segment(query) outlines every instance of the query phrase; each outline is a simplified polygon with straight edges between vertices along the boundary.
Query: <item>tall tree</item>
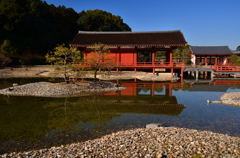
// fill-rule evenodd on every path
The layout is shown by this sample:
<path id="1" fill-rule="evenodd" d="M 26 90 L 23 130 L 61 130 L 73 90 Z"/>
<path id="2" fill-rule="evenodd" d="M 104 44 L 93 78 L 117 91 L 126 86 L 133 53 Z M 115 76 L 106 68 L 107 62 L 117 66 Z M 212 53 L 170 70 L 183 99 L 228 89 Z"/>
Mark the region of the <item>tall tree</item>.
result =
<path id="1" fill-rule="evenodd" d="M 131 31 L 131 29 L 127 24 L 123 22 L 123 19 L 119 16 L 113 15 L 109 12 L 108 12 L 101 10 L 95 9 L 97 10 L 89 10 L 85 12 L 85 11 L 80 12 L 79 15 L 80 17 L 77 22 L 79 22 L 78 23 L 80 30 L 85 31 Z"/>

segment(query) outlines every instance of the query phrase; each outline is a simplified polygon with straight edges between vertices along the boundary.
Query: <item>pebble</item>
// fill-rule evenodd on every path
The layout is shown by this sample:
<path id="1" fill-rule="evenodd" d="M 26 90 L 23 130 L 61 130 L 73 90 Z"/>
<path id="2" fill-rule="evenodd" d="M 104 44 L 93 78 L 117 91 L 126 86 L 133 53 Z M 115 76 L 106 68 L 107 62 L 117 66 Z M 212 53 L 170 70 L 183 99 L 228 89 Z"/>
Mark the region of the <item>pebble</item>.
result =
<path id="1" fill-rule="evenodd" d="M 147 123 L 146 128 L 152 128 L 161 127 L 163 125 L 159 123 L 151 123 L 153 124 L 148 124 Z"/>
<path id="2" fill-rule="evenodd" d="M 240 138 L 207 131 L 200 131 L 191 129 L 172 127 L 157 127 L 155 128 L 141 128 L 124 131 L 121 131 L 104 136 L 100 138 L 83 142 L 75 143 L 58 147 L 52 147 L 48 149 L 44 149 L 32 151 L 7 153 L 0 156 L 0 158 L 5 158 L 12 157 L 10 158 L 27 157 L 62 157 L 66 158 L 75 157 L 80 157 L 89 158 L 95 157 L 116 158 L 125 157 L 162 158 L 166 157 L 169 158 L 178 158 L 180 157 L 189 158 L 193 156 L 224 158 L 228 157 L 233 158 L 240 158 Z"/>

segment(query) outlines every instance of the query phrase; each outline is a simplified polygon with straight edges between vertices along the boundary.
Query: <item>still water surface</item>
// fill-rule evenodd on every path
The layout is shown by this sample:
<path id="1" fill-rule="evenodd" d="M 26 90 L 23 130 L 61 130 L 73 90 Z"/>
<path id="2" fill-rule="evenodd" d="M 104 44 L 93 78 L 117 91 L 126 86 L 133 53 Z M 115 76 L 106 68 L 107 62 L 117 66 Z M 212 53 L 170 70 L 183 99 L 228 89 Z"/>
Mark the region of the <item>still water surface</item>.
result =
<path id="1" fill-rule="evenodd" d="M 84 97 L 62 98 L 24 97 L 17 97 L 0 95 L 0 154 L 8 152 L 37 149 L 46 148 L 92 139 L 121 130 L 143 127 L 150 123 L 161 123 L 165 126 L 172 126 L 211 131 L 240 137 L 240 107 L 231 106 L 222 104 L 211 104 L 207 105 L 207 100 L 219 100 L 220 96 L 225 93 L 234 92 L 240 92 L 240 80 L 229 80 L 226 85 L 223 79 L 208 83 L 202 83 L 160 82 L 146 82 L 130 80 L 120 82 L 128 88 L 119 92 Z M 61 80 L 53 81 L 47 78 L 26 78 L 16 79 L 0 79 L 0 89 L 9 87 L 14 83 L 24 84 L 34 82 L 45 81 L 58 82 Z"/>

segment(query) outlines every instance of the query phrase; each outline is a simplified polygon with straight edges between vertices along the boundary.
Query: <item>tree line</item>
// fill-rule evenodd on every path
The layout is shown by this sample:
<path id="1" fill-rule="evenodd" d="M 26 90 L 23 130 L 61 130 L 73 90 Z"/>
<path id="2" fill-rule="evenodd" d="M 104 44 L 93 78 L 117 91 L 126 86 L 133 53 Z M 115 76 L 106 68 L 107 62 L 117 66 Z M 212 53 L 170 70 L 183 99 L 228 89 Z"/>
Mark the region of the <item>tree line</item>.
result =
<path id="1" fill-rule="evenodd" d="M 4 63 L 12 62 L 12 64 L 45 64 L 46 60 L 45 55 L 59 44 L 63 44 L 68 45 L 79 30 L 86 31 L 131 31 L 131 28 L 125 23 L 121 17 L 102 10 L 91 10 L 83 11 L 78 13 L 71 8 L 67 8 L 63 5 L 55 6 L 52 4 L 48 4 L 44 1 L 38 0 L 0 0 L 0 47 L 1 45 L 0 54 L 0 60 Z"/>

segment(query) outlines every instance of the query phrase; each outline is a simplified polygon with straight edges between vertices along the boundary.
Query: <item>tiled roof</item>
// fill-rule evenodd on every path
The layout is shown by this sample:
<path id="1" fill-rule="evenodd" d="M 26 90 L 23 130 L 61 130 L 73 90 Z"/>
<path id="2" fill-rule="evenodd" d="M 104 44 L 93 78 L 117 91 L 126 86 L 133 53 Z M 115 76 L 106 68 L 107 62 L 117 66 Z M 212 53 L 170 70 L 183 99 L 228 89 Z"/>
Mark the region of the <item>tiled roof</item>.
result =
<path id="1" fill-rule="evenodd" d="M 225 54 L 229 55 L 233 54 L 231 50 L 230 50 L 228 46 L 192 46 L 190 47 L 191 49 L 193 54 L 200 55 L 205 55 L 214 54 L 225 55 Z"/>
<path id="2" fill-rule="evenodd" d="M 240 54 L 240 51 L 235 50 L 231 51 L 234 53 L 232 54 Z"/>
<path id="3" fill-rule="evenodd" d="M 83 31 L 79 31 L 70 44 L 72 46 L 78 46 L 78 47 L 91 45 L 95 43 L 101 42 L 101 43 L 113 46 L 182 46 L 187 44 L 187 43 L 181 31 L 177 30 L 173 31 L 165 31 L 143 32 L 95 32 Z"/>

